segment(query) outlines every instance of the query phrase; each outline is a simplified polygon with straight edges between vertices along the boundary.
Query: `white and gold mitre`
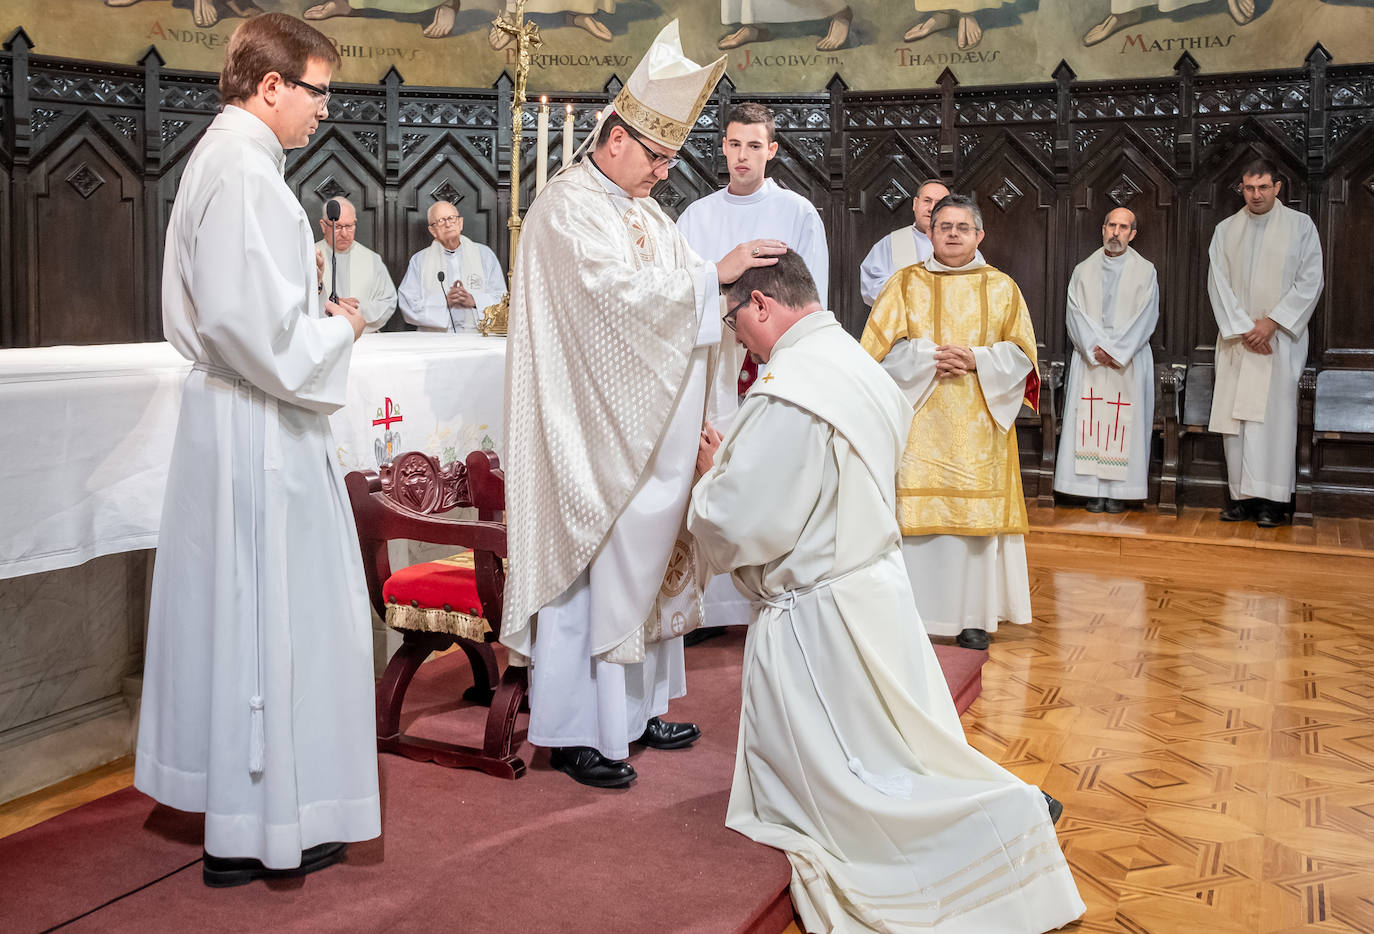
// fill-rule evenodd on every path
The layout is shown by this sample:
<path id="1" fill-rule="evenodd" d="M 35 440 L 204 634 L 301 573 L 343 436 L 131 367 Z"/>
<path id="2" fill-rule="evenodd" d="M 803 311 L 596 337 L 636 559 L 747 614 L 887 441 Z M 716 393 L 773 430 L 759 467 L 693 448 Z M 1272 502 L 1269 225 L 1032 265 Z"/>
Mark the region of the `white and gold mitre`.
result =
<path id="1" fill-rule="evenodd" d="M 675 151 L 681 147 L 725 68 L 727 58 L 723 55 L 708 66 L 699 66 L 684 55 L 681 46 L 678 23 L 675 19 L 662 29 L 614 101 L 614 110 L 632 127 L 647 137 Z"/>

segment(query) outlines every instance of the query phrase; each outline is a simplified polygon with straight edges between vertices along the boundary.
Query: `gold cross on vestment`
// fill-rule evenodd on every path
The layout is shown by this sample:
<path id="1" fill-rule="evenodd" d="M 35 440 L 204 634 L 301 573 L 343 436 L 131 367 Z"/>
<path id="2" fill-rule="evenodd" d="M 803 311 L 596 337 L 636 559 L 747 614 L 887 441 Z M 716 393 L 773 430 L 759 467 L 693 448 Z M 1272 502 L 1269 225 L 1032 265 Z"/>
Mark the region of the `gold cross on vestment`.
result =
<path id="1" fill-rule="evenodd" d="M 761 382 L 765 383 L 771 381 L 775 377 L 770 373 L 761 378 Z"/>

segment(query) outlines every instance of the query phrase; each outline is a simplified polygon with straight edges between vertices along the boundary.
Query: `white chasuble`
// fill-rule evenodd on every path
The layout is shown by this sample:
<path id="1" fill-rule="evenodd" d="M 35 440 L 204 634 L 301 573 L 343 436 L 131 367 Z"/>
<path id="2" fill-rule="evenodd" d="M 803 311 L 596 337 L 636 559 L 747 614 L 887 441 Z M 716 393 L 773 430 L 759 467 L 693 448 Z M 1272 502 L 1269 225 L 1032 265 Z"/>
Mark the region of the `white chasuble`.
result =
<path id="1" fill-rule="evenodd" d="M 629 197 L 584 159 L 551 179 L 527 216 L 514 275 L 508 345 L 506 420 L 510 560 L 502 640 L 515 654 L 532 658 L 531 742 L 550 746 L 591 745 L 612 758 L 623 758 L 649 716 L 663 714 L 668 699 L 681 693 L 681 641 L 675 637 L 699 621 L 700 581 L 694 571 L 695 547 L 682 529 L 708 391 L 708 373 L 733 384 L 736 374 L 711 365 L 722 339 L 715 264 L 702 262 L 653 200 Z"/>
<path id="2" fill-rule="evenodd" d="M 793 325 L 773 349 L 770 382 L 756 382 L 708 472 L 694 488 L 689 525 L 713 571 L 728 571 L 755 602 L 756 617 L 746 640 L 737 756 L 726 824 L 752 839 L 785 851 L 792 865 L 791 896 L 805 930 L 813 932 L 927 931 L 944 934 L 1047 931 L 1077 918 L 1084 910 L 1039 793 L 972 749 L 965 740 L 947 686 L 919 618 L 900 556 L 894 482 L 912 412 L 902 394 L 828 312 L 816 312 Z"/>
<path id="3" fill-rule="evenodd" d="M 1059 460 L 1070 458 L 1073 474 L 1084 481 L 1070 484 L 1069 492 L 1092 489 L 1077 495 L 1108 495 L 1120 499 L 1144 499 L 1153 417 L 1153 359 L 1148 342 L 1158 318 L 1158 290 L 1154 266 L 1129 247 L 1122 255 L 1113 258 L 1100 249 L 1076 267 L 1068 288 L 1067 325 L 1075 351 L 1070 361 L 1070 390 L 1067 394 Z M 1118 369 L 1097 362 L 1093 352 L 1098 346 L 1122 366 Z M 1057 463 L 1055 489 L 1060 489 Z"/>
<path id="4" fill-rule="evenodd" d="M 1232 499 L 1259 498 L 1286 503 L 1293 491 L 1296 477 L 1297 387 L 1307 355 L 1307 327 L 1323 286 L 1321 246 L 1315 225 L 1308 216 L 1277 203 L 1267 214 L 1255 216 L 1245 208 L 1218 224 L 1209 249 L 1208 293 L 1219 330 L 1216 351 L 1216 380 L 1209 428 L 1222 434 Z M 1245 350 L 1240 337 L 1266 316 L 1279 326 L 1270 342 L 1271 355 L 1255 354 Z"/>
<path id="5" fill-rule="evenodd" d="M 353 518 L 335 459 L 327 416 L 344 404 L 353 337 L 348 321 L 319 316 L 314 252 L 308 218 L 282 177 L 285 156 L 272 130 L 245 110 L 226 105 L 187 163 L 169 221 L 163 277 L 163 326 L 169 342 L 195 364 L 185 384 L 169 472 L 152 592 L 134 786 L 170 807 L 205 813 L 205 850 L 219 857 L 255 857 L 271 868 L 295 868 L 302 850 L 320 843 L 369 839 L 380 834 L 370 613 Z"/>

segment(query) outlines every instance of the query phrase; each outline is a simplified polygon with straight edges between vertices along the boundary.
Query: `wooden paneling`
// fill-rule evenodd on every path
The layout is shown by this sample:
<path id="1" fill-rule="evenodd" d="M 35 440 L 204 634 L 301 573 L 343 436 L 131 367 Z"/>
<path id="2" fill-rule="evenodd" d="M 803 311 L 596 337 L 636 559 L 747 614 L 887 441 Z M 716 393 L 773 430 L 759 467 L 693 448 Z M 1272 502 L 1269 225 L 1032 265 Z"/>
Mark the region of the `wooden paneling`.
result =
<path id="1" fill-rule="evenodd" d="M 24 262 L 31 271 L 25 329 L 34 345 L 109 343 L 138 339 L 146 332 L 142 248 L 142 181 L 89 123 L 83 120 L 33 168 L 30 180 L 33 201 Z"/>
<path id="2" fill-rule="evenodd" d="M 1072 268 L 1099 245 L 1102 214 L 1117 203 L 1137 211 L 1141 230 L 1134 244 L 1159 270 L 1162 305 L 1155 345 L 1157 363 L 1209 363 L 1216 330 L 1206 293 L 1207 247 L 1217 222 L 1240 208 L 1238 168 L 1258 155 L 1278 164 L 1286 203 L 1315 217 L 1326 253 L 1327 287 L 1312 323 L 1309 365 L 1374 369 L 1374 318 L 1362 311 L 1374 281 L 1359 232 L 1374 222 L 1374 64 L 1337 65 L 1316 45 L 1301 69 L 1213 75 L 1185 52 L 1172 78 L 1082 81 L 1062 62 L 1045 83 L 966 88 L 947 70 L 932 88 L 900 93 L 850 92 L 838 78 L 821 93 L 753 95 L 777 113 L 779 150 L 769 172 L 780 184 L 811 199 L 828 227 L 832 309 L 855 335 L 868 317 L 859 294 L 858 265 L 877 239 L 911 222 L 911 199 L 921 181 L 935 176 L 978 197 L 987 226 L 984 255 L 1014 276 L 1027 299 L 1042 349 L 1049 359 L 1065 354 L 1064 293 Z M 186 159 L 219 107 L 215 75 L 167 71 L 153 50 L 134 68 L 35 56 L 27 33 L 12 35 L 0 60 L 0 347 L 60 341 L 156 340 L 161 337 L 158 283 L 166 218 Z M 288 154 L 286 179 L 313 218 L 329 193 L 346 193 L 359 207 L 359 241 L 377 250 L 398 281 L 411 254 L 428 244 L 425 210 L 439 196 L 455 200 L 466 219 L 465 233 L 507 259 L 511 79 L 486 89 L 408 88 L 394 69 L 377 86 L 336 85 L 329 118 L 309 146 Z M 653 193 L 671 216 L 728 181 L 720 147 L 720 122 L 739 97 L 726 77 L 682 148 L 682 162 Z M 1324 453 L 1312 467 L 1313 494 L 1324 509 L 1374 511 L 1374 489 L 1350 481 L 1374 471 L 1370 450 L 1360 446 Z M 1213 502 L 1221 494 L 1220 444 L 1208 436 L 1187 445 L 1180 483 L 1186 502 Z M 550 170 L 560 163 L 562 106 L 572 102 L 579 145 L 620 85 L 613 76 L 602 94 L 570 94 L 551 101 Z M 535 120 L 532 106 L 525 113 L 520 202 L 533 198 Z M 67 179 L 84 165 L 104 181 L 83 197 Z M 1039 464 L 1039 438 L 1033 430 L 1022 440 L 1028 464 Z"/>

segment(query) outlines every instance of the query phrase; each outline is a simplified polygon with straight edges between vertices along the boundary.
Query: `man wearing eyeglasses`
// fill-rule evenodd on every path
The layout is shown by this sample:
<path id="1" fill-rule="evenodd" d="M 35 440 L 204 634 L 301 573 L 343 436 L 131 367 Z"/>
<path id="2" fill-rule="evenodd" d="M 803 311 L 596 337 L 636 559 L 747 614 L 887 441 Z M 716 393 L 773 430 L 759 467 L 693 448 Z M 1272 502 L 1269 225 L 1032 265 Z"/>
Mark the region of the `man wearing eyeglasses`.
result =
<path id="1" fill-rule="evenodd" d="M 894 378 L 917 410 L 897 480 L 902 549 L 922 621 L 932 635 L 956 636 L 959 646 L 985 650 L 1000 621 L 1027 624 L 1031 615 L 1024 537 L 1028 530 L 1014 423 L 1023 403 L 1038 405 L 1036 343 L 1026 303 L 1014 281 L 976 256 L 984 234 L 981 212 L 973 198 L 951 193 L 932 209 L 933 257 L 897 272 L 878 295 L 861 342 Z"/>
<path id="2" fill-rule="evenodd" d="M 396 290 L 379 255 L 356 241 L 357 221 L 355 207 L 346 197 L 333 198 L 340 206 L 338 221 L 330 221 L 327 216 L 327 202 L 323 206 L 319 223 L 322 239 L 314 244 L 321 259 L 319 287 L 326 295 L 337 281 L 341 302 L 354 302 L 367 323 L 365 331 L 372 332 L 381 328 L 395 311 L 397 300 Z"/>
<path id="3" fill-rule="evenodd" d="M 549 763 L 583 784 L 600 787 L 627 786 L 638 774 L 627 761 L 631 742 L 659 750 L 686 749 L 701 735 L 697 725 L 664 720 L 670 700 L 686 691 L 681 635 L 700 622 L 702 572 L 684 523 L 700 431 L 721 391 L 733 396 L 736 372 L 718 365 L 723 337 L 718 289 L 752 266 L 771 264 L 784 249 L 776 240 L 741 244 L 716 263 L 695 254 L 650 194 L 677 160 L 677 153 L 725 66 L 725 57 L 703 68 L 683 56 L 676 20 L 663 29 L 597 128 L 592 152 L 551 178 L 526 217 L 513 276 L 507 357 L 506 431 L 507 517 L 510 555 L 501 636 L 513 659 L 531 662 L 529 742 L 553 748 Z"/>
<path id="4" fill-rule="evenodd" d="M 1215 350 L 1216 370 L 1209 430 L 1222 434 L 1230 494 L 1219 518 L 1228 522 L 1252 520 L 1265 529 L 1285 523 L 1295 484 L 1298 383 L 1307 357 L 1307 326 L 1323 288 L 1322 251 L 1316 228 L 1309 216 L 1282 205 L 1276 166 L 1260 158 L 1243 166 L 1240 183 L 1246 206 L 1217 225 L 1209 248 L 1208 293 L 1219 331 Z"/>
<path id="5" fill-rule="evenodd" d="M 328 87 L 339 58 L 329 38 L 293 17 L 271 12 L 242 23 L 230 38 L 219 88 L 225 103 L 186 164 L 168 223 L 163 274 L 163 328 L 169 342 L 194 363 L 182 390 L 181 409 L 168 473 L 151 602 L 134 786 L 169 807 L 205 814 L 202 880 L 215 888 L 308 873 L 341 860 L 347 843 L 379 836 L 380 822 L 374 719 L 371 616 L 353 519 L 334 452 L 327 416 L 345 404 L 350 353 L 366 322 L 357 309 L 319 296 L 310 220 L 283 176 L 287 150 L 304 146 L 327 113 Z"/>
<path id="6" fill-rule="evenodd" d="M 405 319 L 422 331 L 475 332 L 486 308 L 499 302 L 506 291 L 505 277 L 495 253 L 490 248 L 463 235 L 464 220 L 456 206 L 447 201 L 436 201 L 427 211 L 428 230 L 433 240 L 430 245 L 412 256 L 398 292 L 400 308 Z"/>
<path id="7" fill-rule="evenodd" d="M 726 824 L 756 841 L 785 850 L 794 865 L 792 899 L 807 931 L 947 930 L 1041 932 L 1064 925 L 1084 911 L 1051 824 L 1062 807 L 977 752 L 966 743 L 947 684 L 918 615 L 899 548 L 895 482 L 914 412 L 904 393 L 822 305 L 801 257 L 789 252 L 774 266 L 748 270 L 731 286 L 728 298 L 737 338 L 770 366 L 769 379 L 751 389 L 727 438 L 702 433 L 688 523 L 705 560 L 750 596 L 756 611 L 746 644 L 738 750 Z"/>

